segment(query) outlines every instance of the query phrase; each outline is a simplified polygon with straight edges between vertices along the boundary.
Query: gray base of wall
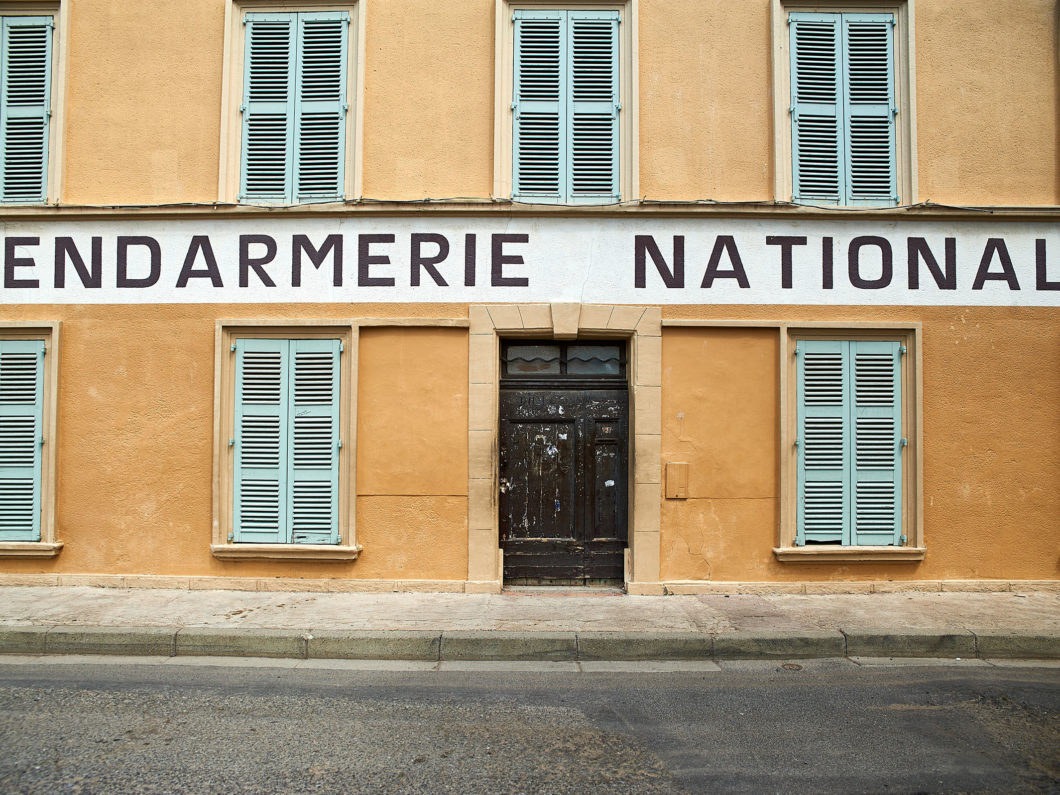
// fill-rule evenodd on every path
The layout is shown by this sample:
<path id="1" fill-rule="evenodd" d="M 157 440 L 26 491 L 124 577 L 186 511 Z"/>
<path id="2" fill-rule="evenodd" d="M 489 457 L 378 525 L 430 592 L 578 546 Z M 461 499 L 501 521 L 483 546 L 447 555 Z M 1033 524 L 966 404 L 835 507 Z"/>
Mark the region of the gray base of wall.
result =
<path id="1" fill-rule="evenodd" d="M 146 575 L 77 574 L 22 574 L 0 573 L 0 586 L 73 586 L 194 590 L 228 590 L 274 592 L 322 592 L 326 593 L 391 592 L 483 593 L 500 591 L 502 586 L 499 582 L 452 580 L 391 580 L 259 578 Z M 752 582 L 676 581 L 652 583 L 627 583 L 630 593 L 668 595 L 693 594 L 852 594 L 908 592 L 981 592 L 1060 591 L 1060 580 L 929 580 L 806 582 Z"/>

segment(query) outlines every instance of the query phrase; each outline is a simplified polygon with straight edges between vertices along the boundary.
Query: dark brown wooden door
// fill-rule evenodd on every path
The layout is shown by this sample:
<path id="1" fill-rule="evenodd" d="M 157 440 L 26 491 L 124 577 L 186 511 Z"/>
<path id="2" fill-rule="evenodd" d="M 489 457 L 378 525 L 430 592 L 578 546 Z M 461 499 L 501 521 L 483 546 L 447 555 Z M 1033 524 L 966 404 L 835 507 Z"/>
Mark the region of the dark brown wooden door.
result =
<path id="1" fill-rule="evenodd" d="M 583 378 L 575 389 L 564 384 L 502 384 L 500 399 L 500 528 L 506 582 L 571 583 L 622 579 L 624 550 L 627 545 L 628 392 L 627 388 L 595 388 Z"/>

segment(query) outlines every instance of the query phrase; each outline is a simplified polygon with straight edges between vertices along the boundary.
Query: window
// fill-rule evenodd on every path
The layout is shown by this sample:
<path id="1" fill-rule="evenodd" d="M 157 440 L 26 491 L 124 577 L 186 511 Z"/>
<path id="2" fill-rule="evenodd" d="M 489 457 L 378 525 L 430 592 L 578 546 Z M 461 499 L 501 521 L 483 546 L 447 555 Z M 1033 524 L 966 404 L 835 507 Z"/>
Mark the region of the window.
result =
<path id="1" fill-rule="evenodd" d="M 336 559 L 356 557 L 359 548 L 353 547 L 347 475 L 350 444 L 344 445 L 349 419 L 350 373 L 342 357 L 348 348 L 349 330 L 301 332 L 296 336 L 262 330 L 225 329 L 223 339 L 228 348 L 222 363 L 224 431 L 227 437 L 220 464 L 223 468 L 222 506 L 213 553 L 221 557 L 283 557 Z"/>
<path id="2" fill-rule="evenodd" d="M 846 9 L 804 11 L 794 2 L 784 4 L 777 14 L 786 22 L 783 31 L 775 31 L 777 49 L 783 55 L 775 61 L 777 100 L 778 196 L 788 195 L 797 203 L 851 206 L 888 206 L 913 202 L 912 105 L 910 70 L 911 25 L 904 4 L 868 2 L 856 12 Z M 828 9 L 835 4 L 827 3 L 807 7 Z"/>
<path id="3" fill-rule="evenodd" d="M 878 552 L 877 557 L 917 558 L 923 555 L 916 505 L 918 476 L 915 344 L 916 331 L 865 330 L 846 333 L 806 330 L 789 338 L 793 405 L 788 405 L 790 465 L 785 481 L 793 496 L 793 521 L 782 529 L 782 545 L 792 558 L 815 555 L 834 556 L 866 550 Z"/>
<path id="4" fill-rule="evenodd" d="M 225 123 L 221 125 L 219 195 L 223 201 L 259 204 L 296 204 L 345 200 L 356 197 L 359 191 L 359 139 L 363 66 L 358 54 L 363 48 L 363 3 L 323 0 L 311 4 L 294 0 L 227 0 L 224 71 L 222 102 Z"/>
<path id="5" fill-rule="evenodd" d="M 2 35 L 0 39 L 0 125 L 2 129 L 2 197 L 3 203 L 42 203 L 46 201 L 48 189 L 49 132 L 51 124 L 51 86 L 53 17 L 49 16 L 2 16 L 0 20 Z"/>
<path id="6" fill-rule="evenodd" d="M 0 328 L 0 556 L 51 557 L 58 553 L 63 544 L 54 541 L 54 516 L 55 358 L 52 340 L 57 337 L 57 327 L 42 329 L 23 328 L 16 325 Z"/>
<path id="7" fill-rule="evenodd" d="M 497 175 L 495 194 L 520 202 L 575 205 L 616 203 L 635 194 L 634 96 L 632 50 L 635 5 L 631 3 L 588 3 L 571 10 L 551 1 L 524 8 L 515 3 L 498 3 L 498 52 Z"/>
<path id="8" fill-rule="evenodd" d="M 246 30 L 240 199 L 299 203 L 342 198 L 346 117 L 346 69 L 349 17 L 348 12 L 305 12 L 276 14 L 246 14 Z"/>
<path id="9" fill-rule="evenodd" d="M 596 379 L 603 377 L 614 377 L 625 384 L 625 343 L 567 343 L 552 341 L 530 341 L 520 340 L 505 342 L 502 347 L 502 375 L 506 378 L 570 377 L 575 379 L 584 376 Z"/>
<path id="10" fill-rule="evenodd" d="M 797 395 L 798 514 L 796 544 L 901 545 L 904 541 L 901 518 L 902 452 L 908 441 L 902 436 L 900 358 L 906 349 L 895 341 L 841 340 L 801 340 L 796 347 Z"/>
<path id="11" fill-rule="evenodd" d="M 337 513 L 338 455 L 341 443 L 338 418 L 339 396 L 338 381 L 340 342 L 336 339 L 314 340 L 239 339 L 236 343 L 236 408 L 234 446 L 234 541 L 266 543 L 338 543 Z"/>
<path id="12" fill-rule="evenodd" d="M 41 449 L 43 445 L 43 372 L 45 345 L 44 340 L 0 340 L 0 541 L 39 541 L 41 536 Z"/>

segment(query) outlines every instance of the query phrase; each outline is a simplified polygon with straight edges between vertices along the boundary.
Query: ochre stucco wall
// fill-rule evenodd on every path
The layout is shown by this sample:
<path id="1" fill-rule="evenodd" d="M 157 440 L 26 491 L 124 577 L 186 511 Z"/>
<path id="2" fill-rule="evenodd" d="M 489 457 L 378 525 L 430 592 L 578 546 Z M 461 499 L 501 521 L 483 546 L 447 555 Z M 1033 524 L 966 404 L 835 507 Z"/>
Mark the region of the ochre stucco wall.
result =
<path id="1" fill-rule="evenodd" d="M 778 335 L 776 329 L 665 329 L 663 337 L 662 460 L 689 462 L 689 500 L 663 500 L 661 535 L 662 579 L 727 579 L 717 568 L 719 561 L 733 558 L 750 569 L 739 578 L 757 579 L 758 558 L 770 557 L 778 516 L 777 448 L 778 438 Z"/>
<path id="2" fill-rule="evenodd" d="M 1058 69 L 1058 36 L 1060 32 L 1060 6 L 1053 0 L 1002 3 L 918 0 L 917 5 L 917 105 L 920 199 L 953 204 L 1023 205 L 1060 203 L 1060 73 Z"/>
<path id="3" fill-rule="evenodd" d="M 491 0 L 439 3 L 434 0 L 371 0 L 366 7 L 367 51 L 365 66 L 364 197 L 390 199 L 488 197 L 492 192 L 493 168 L 494 14 Z"/>
<path id="4" fill-rule="evenodd" d="M 357 540 L 366 550 L 358 561 L 309 563 L 218 560 L 211 555 L 212 524 L 215 319 L 290 319 L 289 305 L 34 306 L 4 307 L 4 320 L 61 320 L 57 473 L 57 538 L 66 544 L 59 557 L 49 560 L 0 559 L 3 572 L 191 575 L 245 577 L 429 579 L 466 579 L 467 566 L 467 331 L 460 328 L 396 328 L 365 331 L 361 347 L 358 469 Z M 429 306 L 359 305 L 364 317 L 466 317 L 466 308 L 443 304 Z M 298 318 L 341 321 L 351 316 L 349 305 L 301 305 Z M 412 455 L 423 442 L 426 454 Z"/>
<path id="5" fill-rule="evenodd" d="M 2 306 L 0 320 L 62 321 L 57 488 L 57 537 L 67 545 L 55 560 L 0 559 L 0 571 L 462 580 L 467 574 L 467 330 L 376 328 L 363 332 L 358 390 L 357 515 L 361 560 L 344 563 L 222 561 L 211 557 L 214 325 L 215 319 L 342 319 L 350 317 L 467 317 L 467 305 L 203 305 L 176 306 Z M 664 330 L 663 459 L 690 461 L 692 500 L 661 502 L 663 579 L 763 580 L 1028 578 L 1060 576 L 1060 323 L 1055 309 L 667 306 L 665 317 L 923 322 L 924 526 L 928 557 L 916 564 L 779 564 L 772 556 L 779 510 L 777 332 L 751 328 Z M 218 198 L 225 5 L 221 0 L 62 0 L 68 17 L 62 139 L 61 203 L 103 205 L 215 202 Z M 1060 205 L 1060 93 L 1058 0 L 970 0 L 916 0 L 915 52 L 919 199 L 954 205 Z M 654 200 L 773 200 L 773 114 L 770 0 L 638 0 L 637 61 L 640 195 Z M 363 194 L 374 199 L 489 197 L 494 185 L 496 0 L 365 0 Z"/>
<path id="6" fill-rule="evenodd" d="M 177 3 L 160 0 L 76 0 L 70 2 L 62 199 L 62 203 L 130 205 L 144 203 L 217 201 L 224 23 L 224 3 L 211 0 L 183 0 Z"/>
<path id="7" fill-rule="evenodd" d="M 0 559 L 0 571 L 18 573 L 143 574 L 254 577 L 463 580 L 467 572 L 467 331 L 461 328 L 362 327 L 359 348 L 357 483 L 357 539 L 365 548 L 359 561 L 339 563 L 221 561 L 211 556 L 214 319 L 290 319 L 293 310 L 285 305 L 46 306 L 5 307 L 5 320 L 61 320 L 57 533 L 66 548 L 51 560 Z M 923 323 L 924 533 L 928 553 L 922 563 L 778 564 L 773 555 L 778 523 L 778 334 L 775 328 L 663 328 L 662 461 L 689 461 L 691 500 L 661 500 L 661 576 L 665 580 L 768 581 L 999 579 L 1039 579 L 1060 577 L 1060 337 L 1060 319 L 1052 308 L 770 307 L 668 306 L 664 318 Z M 300 305 L 295 317 L 325 321 L 359 317 L 466 318 L 466 305 Z"/>
<path id="8" fill-rule="evenodd" d="M 70 4 L 62 202 L 80 204 L 123 204 L 217 201 L 225 6 L 220 0 L 120 2 L 116 0 L 77 0 Z M 919 199 L 959 205 L 1054 205 L 1060 203 L 1060 88 L 1057 65 L 1057 0 L 1007 0 L 1002 11 L 993 0 L 921 0 L 915 4 L 915 54 Z M 770 1 L 653 0 L 639 3 L 638 101 L 640 196 L 655 199 L 769 200 L 773 198 L 773 118 Z M 495 102 L 495 1 L 370 0 L 365 10 L 366 50 L 364 54 L 363 195 L 375 199 L 489 197 L 493 189 Z"/>
<path id="9" fill-rule="evenodd" d="M 358 396 L 357 483 L 358 542 L 366 547 L 356 567 L 359 576 L 429 579 L 464 579 L 467 573 L 468 411 L 467 394 L 468 337 L 466 329 L 366 328 L 361 330 Z"/>
<path id="10" fill-rule="evenodd" d="M 770 9 L 768 0 L 734 3 L 723 0 L 670 0 L 662 5 L 641 2 L 639 64 L 640 98 L 640 195 L 649 199 L 712 199 L 724 201 L 759 200 L 773 197 L 772 65 Z"/>
<path id="11" fill-rule="evenodd" d="M 799 308 L 667 307 L 663 316 L 803 321 L 923 322 L 923 443 L 925 559 L 919 563 L 778 563 L 770 550 L 777 542 L 779 483 L 778 449 L 778 333 L 776 329 L 665 328 L 663 339 L 663 415 L 662 460 L 690 462 L 690 500 L 663 500 L 661 568 L 662 580 L 774 581 L 878 579 L 1053 579 L 1060 575 L 1060 399 L 1060 319 L 1054 309 L 1006 308 Z"/>

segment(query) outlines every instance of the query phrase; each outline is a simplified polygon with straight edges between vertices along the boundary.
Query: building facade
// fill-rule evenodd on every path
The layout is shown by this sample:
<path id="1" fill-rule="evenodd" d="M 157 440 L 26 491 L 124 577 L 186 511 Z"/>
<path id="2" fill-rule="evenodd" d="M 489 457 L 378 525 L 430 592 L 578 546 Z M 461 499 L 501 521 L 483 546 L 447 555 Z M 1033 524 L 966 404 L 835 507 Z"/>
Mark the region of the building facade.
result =
<path id="1" fill-rule="evenodd" d="M 744 0 L 734 3 L 693 0 L 458 0 L 190 0 L 180 3 L 81 0 L 2 0 L 0 62 L 4 263 L 0 295 L 0 582 L 279 589 L 498 591 L 504 584 L 623 582 L 630 593 L 1010 587 L 1015 582 L 1060 581 L 1060 6 L 1047 0 Z"/>

